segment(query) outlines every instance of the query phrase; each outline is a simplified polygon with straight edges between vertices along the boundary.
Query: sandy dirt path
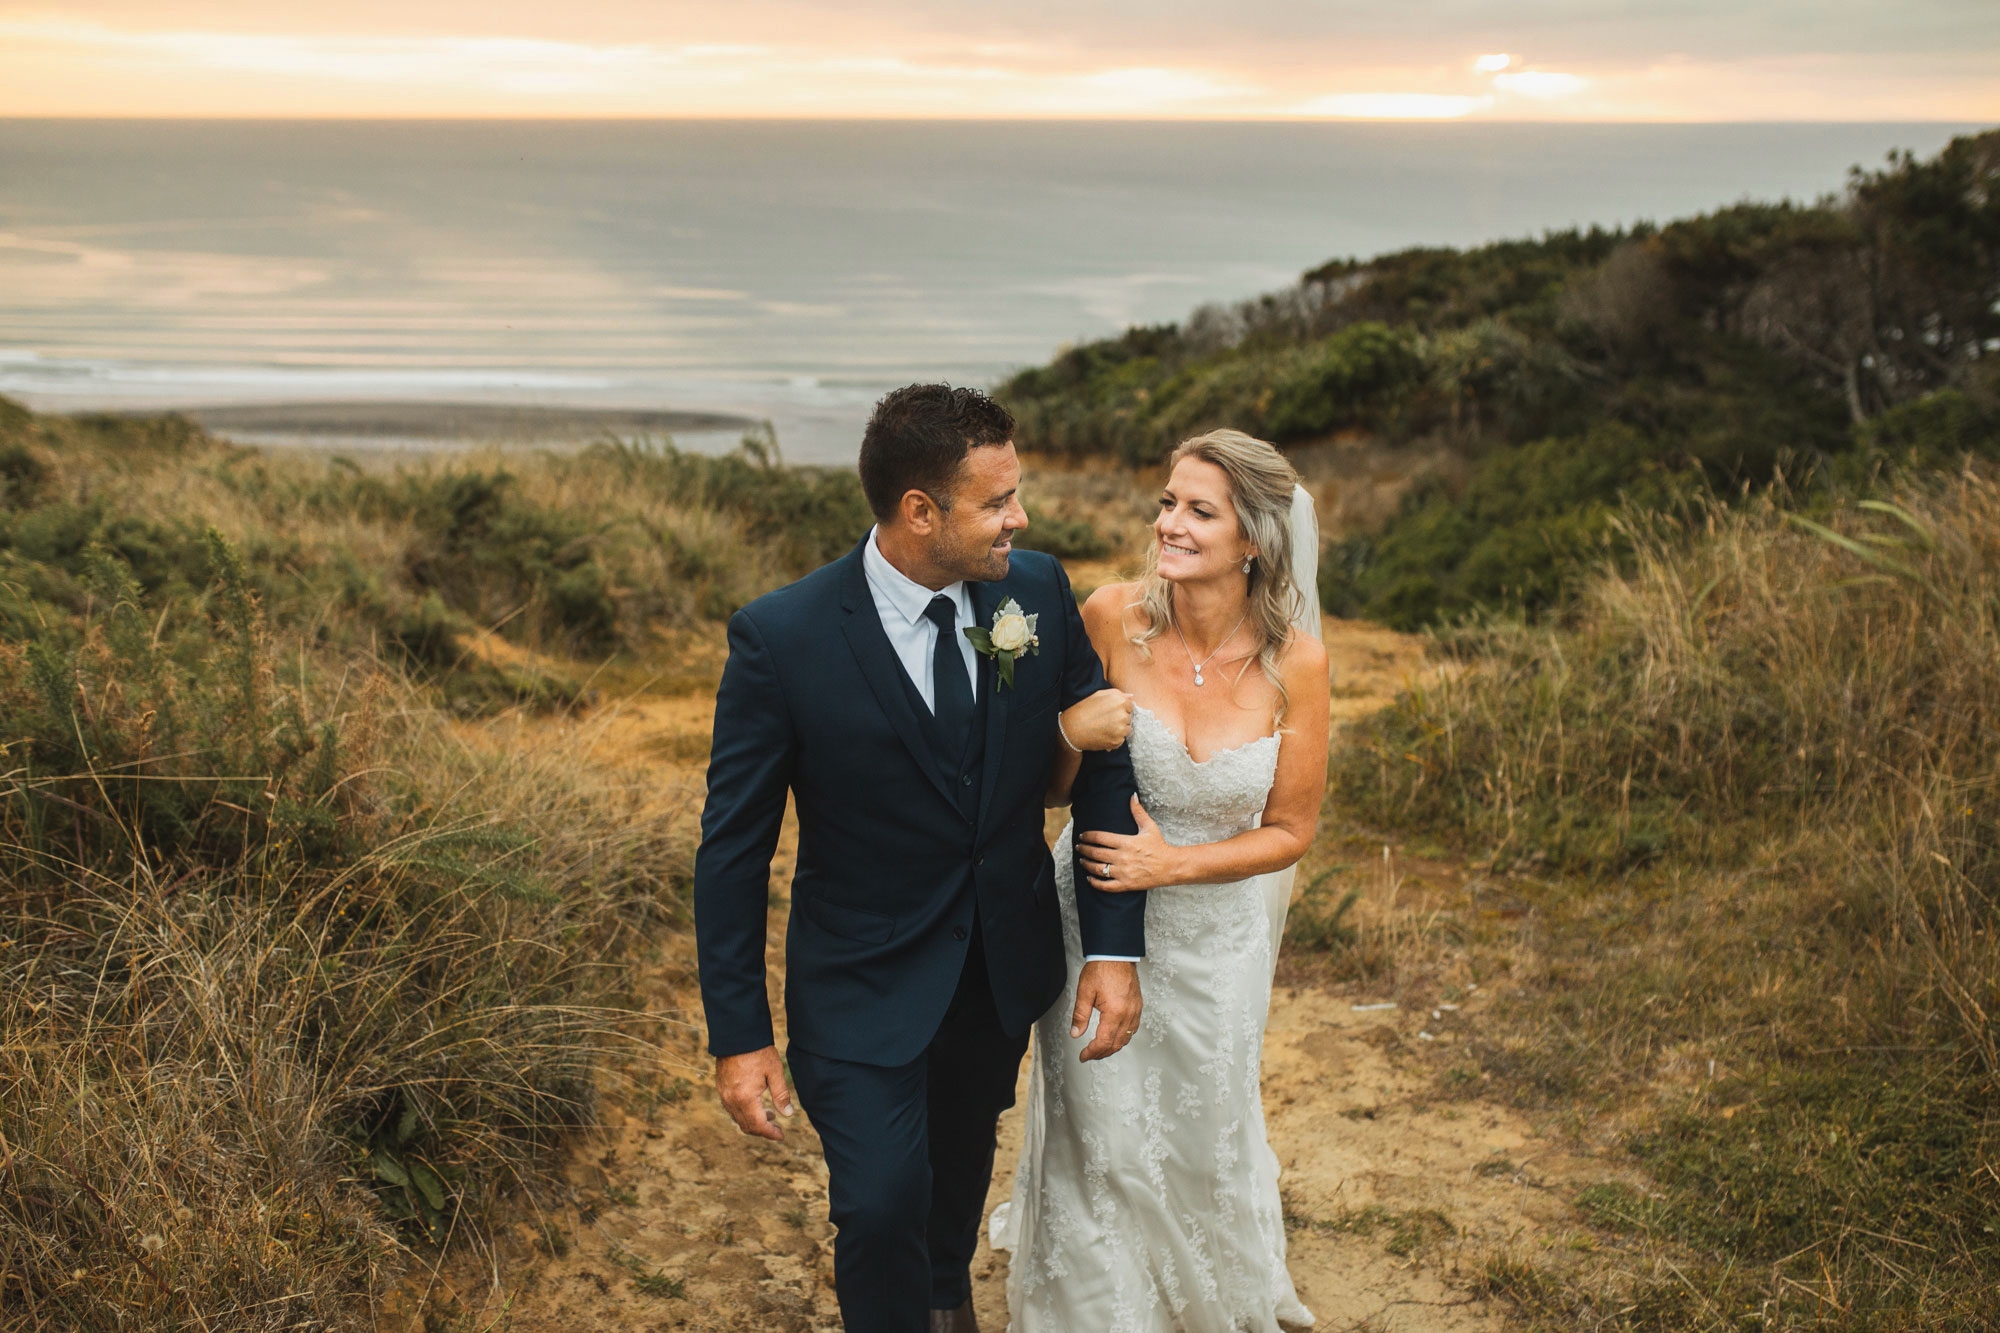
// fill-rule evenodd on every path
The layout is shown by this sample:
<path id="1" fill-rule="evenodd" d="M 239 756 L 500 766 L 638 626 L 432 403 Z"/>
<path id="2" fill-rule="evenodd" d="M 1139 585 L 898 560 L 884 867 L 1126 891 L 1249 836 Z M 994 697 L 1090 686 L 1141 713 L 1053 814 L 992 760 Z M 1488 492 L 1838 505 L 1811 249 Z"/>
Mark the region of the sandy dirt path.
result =
<path id="1" fill-rule="evenodd" d="M 1320 955 L 1282 958 L 1264 1053 L 1263 1088 L 1271 1140 L 1283 1168 L 1291 1273 L 1320 1330 L 1499 1330 L 1500 1309 L 1476 1295 L 1480 1263 L 1495 1251 L 1560 1245 L 1571 1211 L 1555 1186 L 1577 1170 L 1514 1109 L 1451 1088 L 1460 1043 L 1497 993 L 1474 982 L 1463 961 L 1426 926 L 1464 902 L 1466 870 L 1349 843 L 1322 860 L 1327 901 L 1357 888 L 1356 921 L 1400 952 L 1397 966 L 1366 981 L 1338 980 Z M 575 1333 L 599 1330 L 838 1330 L 824 1170 L 810 1125 L 796 1118 L 779 1145 L 743 1137 L 723 1113 L 708 1081 L 690 937 L 665 938 L 638 974 L 638 1002 L 664 1020 L 657 1055 L 630 1059 L 605 1082 L 604 1130 L 571 1153 L 565 1197 L 516 1208 L 486 1251 L 454 1260 L 441 1275 L 418 1274 L 385 1327 Z M 667 697 L 641 694 L 605 706 L 613 715 L 586 726 L 595 756 L 669 792 L 699 787 L 713 705 L 706 692 Z M 1419 641 L 1371 625 L 1327 620 L 1337 722 L 1376 709 L 1424 665 Z M 974 1266 L 976 1313 L 988 1333 L 1006 1329 L 1005 1258 L 982 1249 Z M 777 976 L 795 837 L 789 818 L 772 873 L 771 961 Z M 1018 1110 L 1004 1118 L 989 1208 L 1008 1197 L 1020 1134 Z M 719 668 L 720 643 L 693 646 L 693 656 Z"/>

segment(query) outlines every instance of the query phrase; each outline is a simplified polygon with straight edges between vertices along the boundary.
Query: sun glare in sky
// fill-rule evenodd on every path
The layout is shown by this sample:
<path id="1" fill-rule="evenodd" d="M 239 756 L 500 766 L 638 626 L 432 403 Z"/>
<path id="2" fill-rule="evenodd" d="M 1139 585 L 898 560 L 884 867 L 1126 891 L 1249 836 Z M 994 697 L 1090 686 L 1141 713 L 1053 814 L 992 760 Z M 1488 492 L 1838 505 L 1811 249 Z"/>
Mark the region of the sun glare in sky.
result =
<path id="1" fill-rule="evenodd" d="M 244 0 L 81 0 L 58 11 L 0 3 L 0 115 L 806 116 L 1685 120 L 1992 120 L 2000 116 L 2000 30 L 1985 1 L 1914 0 L 1891 11 L 1850 0 L 1793 0 L 1721 11 L 1704 0 L 1661 0 L 1641 14 L 1585 17 L 1560 0 L 1481 6 L 1459 24 L 1309 0 L 1242 0 L 1233 8 L 1106 0 L 1084 7 L 1033 0 L 951 7 L 904 0 L 736 0 L 728 5 L 603 0 L 576 6 L 361 0 L 317 14 Z"/>

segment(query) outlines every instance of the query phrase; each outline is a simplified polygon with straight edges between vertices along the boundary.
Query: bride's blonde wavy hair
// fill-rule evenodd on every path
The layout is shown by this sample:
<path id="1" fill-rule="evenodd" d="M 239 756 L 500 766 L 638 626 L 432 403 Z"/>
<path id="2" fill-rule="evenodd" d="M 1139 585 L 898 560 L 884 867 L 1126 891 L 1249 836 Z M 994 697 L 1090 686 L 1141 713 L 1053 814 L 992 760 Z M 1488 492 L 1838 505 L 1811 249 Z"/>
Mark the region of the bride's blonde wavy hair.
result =
<path id="1" fill-rule="evenodd" d="M 1247 619 L 1256 636 L 1256 663 L 1278 694 L 1277 720 L 1281 725 L 1290 701 L 1278 666 L 1289 643 L 1302 596 L 1292 576 L 1292 501 L 1299 474 L 1275 446 L 1236 430 L 1221 429 L 1182 441 L 1167 461 L 1169 473 L 1184 459 L 1195 458 L 1219 467 L 1227 478 L 1232 504 L 1244 534 L 1257 553 L 1248 574 Z M 1158 573 L 1159 544 L 1156 538 L 1149 548 L 1138 607 L 1143 625 L 1129 640 L 1143 656 L 1151 656 L 1150 642 L 1171 629 L 1172 585 Z"/>

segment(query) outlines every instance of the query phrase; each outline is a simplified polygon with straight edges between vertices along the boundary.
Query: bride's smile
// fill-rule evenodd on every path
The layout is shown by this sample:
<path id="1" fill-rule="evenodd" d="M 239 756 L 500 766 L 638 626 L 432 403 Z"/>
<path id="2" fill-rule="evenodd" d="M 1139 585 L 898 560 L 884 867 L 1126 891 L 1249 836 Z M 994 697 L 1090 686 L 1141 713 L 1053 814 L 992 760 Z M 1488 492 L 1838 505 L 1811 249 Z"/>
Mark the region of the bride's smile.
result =
<path id="1" fill-rule="evenodd" d="M 1239 572 L 1250 551 L 1231 500 L 1227 476 L 1220 467 L 1199 458 L 1186 458 L 1176 465 L 1162 493 L 1154 526 L 1160 576 L 1177 584 L 1201 582 Z"/>

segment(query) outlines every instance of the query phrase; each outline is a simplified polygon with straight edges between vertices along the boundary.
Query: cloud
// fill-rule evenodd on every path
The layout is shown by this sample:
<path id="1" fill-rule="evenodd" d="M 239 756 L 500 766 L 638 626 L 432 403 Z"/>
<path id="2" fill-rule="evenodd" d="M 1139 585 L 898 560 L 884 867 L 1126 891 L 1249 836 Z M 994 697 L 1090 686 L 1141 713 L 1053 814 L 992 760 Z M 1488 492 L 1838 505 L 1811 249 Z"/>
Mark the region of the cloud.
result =
<path id="1" fill-rule="evenodd" d="M 47 0 L 0 0 L 0 115 L 392 115 L 1340 117 L 1438 120 L 1490 116 L 1554 119 L 1992 119 L 2000 115 L 2000 33 L 1985 15 L 1991 0 L 1904 0 L 1891 18 L 1860 0 L 1679 0 L 1637 11 L 1572 0 L 1521 0 L 1502 9 L 1463 0 L 1426 7 L 1334 6 L 1295 0 L 1247 0 L 1226 10 L 1194 0 L 1004 0 L 983 6 L 943 6 L 918 0 L 761 0 L 604 0 L 555 8 L 534 0 L 356 0 L 335 7 L 276 7 L 254 0 L 73 0 L 59 18 L 16 7 Z"/>
<path id="2" fill-rule="evenodd" d="M 120 30 L 89 23 L 0 21 L 0 38 L 70 50 L 72 61 L 144 65 L 165 78 L 209 70 L 294 81 L 400 88 L 431 98 L 443 90 L 536 100 L 581 98 L 591 105 L 648 104 L 658 112 L 686 109 L 748 113 L 900 110 L 989 108 L 1013 114 L 1148 114 L 1196 103 L 1251 99 L 1261 92 L 1253 83 L 1227 82 L 1199 69 L 1144 65 L 1051 69 L 1016 52 L 992 52 L 998 59 L 973 62 L 915 54 L 740 43 L 593 43 L 518 36 L 405 36 Z"/>
<path id="3" fill-rule="evenodd" d="M 664 299 L 683 301 L 740 301 L 748 298 L 748 293 L 742 290 L 721 288 L 674 286 L 655 286 L 651 294 Z"/>
<path id="4" fill-rule="evenodd" d="M 1161 68 L 1131 68 L 1107 70 L 1083 76 L 1077 81 L 1080 87 L 1116 100 L 1137 104 L 1181 103 L 1243 96 L 1258 91 L 1254 86 L 1222 84 L 1203 74 L 1185 70 Z"/>
<path id="5" fill-rule="evenodd" d="M 90 49 L 113 55 L 144 57 L 200 69 L 369 84 L 443 83 L 531 95 L 568 93 L 641 80 L 670 68 L 686 74 L 713 71 L 723 52 L 739 58 L 759 51 L 753 47 L 601 45 L 512 36 L 328 36 L 186 31 L 130 32 L 83 24 L 0 23 L 0 37 Z"/>
<path id="6" fill-rule="evenodd" d="M 760 301 L 757 308 L 764 312 L 783 317 L 814 319 L 842 318 L 847 312 L 846 307 L 838 304 L 779 301 Z"/>
<path id="7" fill-rule="evenodd" d="M 1330 95 L 1310 100 L 1293 108 L 1294 114 L 1311 117 L 1434 120 L 1463 118 L 1490 106 L 1493 100 L 1490 96 L 1400 92 L 1396 93 L 1355 93 Z"/>
<path id="8" fill-rule="evenodd" d="M 1589 83 L 1588 79 L 1574 74 L 1549 71 L 1530 70 L 1513 73 L 1497 73 L 1491 81 L 1500 91 L 1540 100 L 1551 100 L 1571 96 L 1583 90 Z"/>

